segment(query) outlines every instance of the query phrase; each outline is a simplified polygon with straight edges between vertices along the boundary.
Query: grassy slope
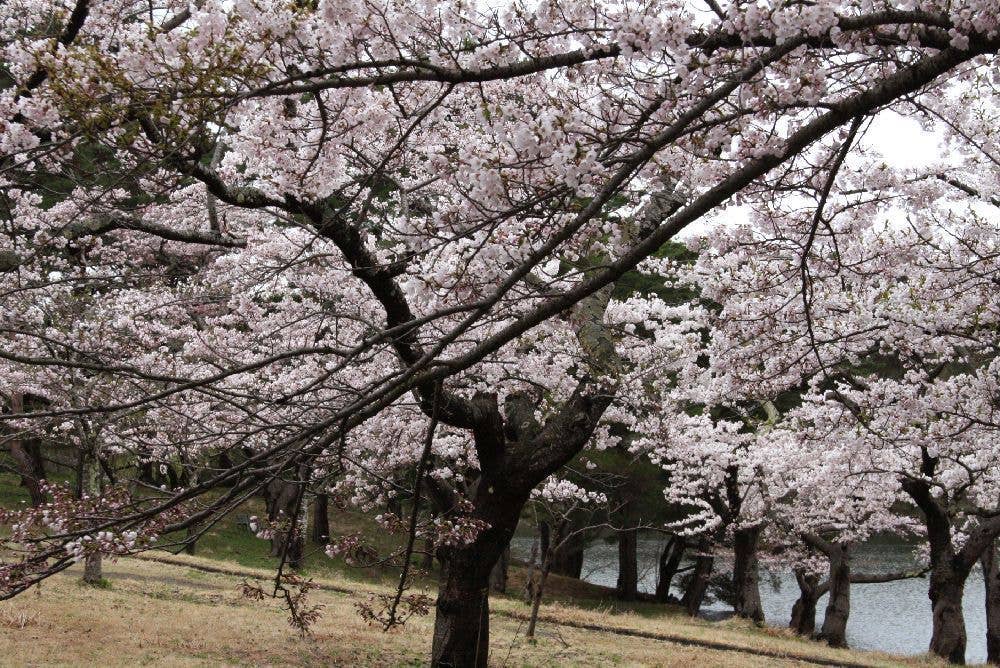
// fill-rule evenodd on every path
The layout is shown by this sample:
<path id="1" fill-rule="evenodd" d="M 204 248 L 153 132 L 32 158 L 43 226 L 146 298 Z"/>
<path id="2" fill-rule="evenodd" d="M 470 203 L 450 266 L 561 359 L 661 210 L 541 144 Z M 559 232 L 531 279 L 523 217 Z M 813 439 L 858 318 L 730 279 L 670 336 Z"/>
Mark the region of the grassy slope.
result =
<path id="1" fill-rule="evenodd" d="M 150 553 L 177 563 L 173 564 L 126 559 L 105 565 L 111 588 L 104 590 L 82 586 L 75 571 L 45 583 L 41 588 L 0 606 L 0 665 L 51 664 L 156 665 L 420 665 L 428 653 L 433 616 L 412 619 L 403 630 L 386 633 L 366 625 L 355 612 L 355 602 L 391 589 L 396 570 L 356 570 L 312 547 L 303 573 L 332 589 L 314 593 L 315 600 L 327 606 L 312 639 L 298 638 L 286 623 L 286 615 L 276 601 L 254 602 L 239 598 L 236 588 L 242 577 L 197 570 L 207 566 L 266 578 L 276 561 L 267 555 L 267 543 L 251 536 L 234 515 L 219 522 L 199 540 L 195 557 Z M 624 630 L 792 656 L 869 665 L 937 665 L 927 658 L 904 660 L 886 655 L 834 650 L 775 629 L 759 629 L 734 621 L 715 623 L 689 619 L 670 606 L 643 603 L 625 604 L 613 600 L 611 590 L 572 579 L 552 576 L 536 645 L 522 638 L 527 607 L 517 596 L 496 596 L 492 598 L 493 627 L 491 663 L 498 665 L 652 665 L 743 666 L 800 665 L 798 662 L 578 628 L 582 626 Z M 336 511 L 330 515 L 333 533 L 361 533 L 384 549 L 397 539 L 385 535 L 364 514 Z M 18 504 L 24 495 L 10 476 L 0 476 L 0 505 Z M 520 592 L 526 574 L 517 566 L 511 572 L 510 592 Z M 237 514 L 262 514 L 262 505 L 254 501 Z M 433 580 L 424 577 L 417 585 L 433 597 Z"/>
<path id="2" fill-rule="evenodd" d="M 299 638 L 285 623 L 286 614 L 276 601 L 252 602 L 237 593 L 238 576 L 197 571 L 195 566 L 223 564 L 195 557 L 179 557 L 173 565 L 126 558 L 106 565 L 110 588 L 92 588 L 79 583 L 79 567 L 46 583 L 40 588 L 0 607 L 0 663 L 7 665 L 161 665 L 184 666 L 248 665 L 344 665 L 377 666 L 422 665 L 429 650 L 431 617 L 413 618 L 402 630 L 386 633 L 366 625 L 355 613 L 354 604 L 382 586 L 359 587 L 357 582 L 324 577 L 320 582 L 351 592 L 317 591 L 312 600 L 326 606 L 311 638 Z M 776 666 L 809 665 L 805 662 L 697 647 L 576 628 L 564 623 L 642 630 L 647 629 L 775 652 L 874 665 L 901 665 L 890 657 L 834 650 L 783 636 L 728 624 L 709 624 L 667 614 L 656 617 L 582 609 L 559 604 L 545 606 L 537 644 L 523 640 L 523 603 L 502 596 L 494 606 L 491 664 L 514 666 Z"/>

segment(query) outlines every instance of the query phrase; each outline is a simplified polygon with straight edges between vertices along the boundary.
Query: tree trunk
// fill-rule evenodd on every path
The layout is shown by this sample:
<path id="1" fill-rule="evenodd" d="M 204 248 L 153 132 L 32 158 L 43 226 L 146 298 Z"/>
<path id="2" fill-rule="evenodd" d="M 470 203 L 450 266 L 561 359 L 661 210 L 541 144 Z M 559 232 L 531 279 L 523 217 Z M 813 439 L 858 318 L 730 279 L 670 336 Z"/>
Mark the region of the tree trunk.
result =
<path id="1" fill-rule="evenodd" d="M 660 555 L 658 567 L 658 576 L 655 594 L 655 598 L 659 602 L 665 603 L 669 601 L 672 581 L 678 570 L 686 548 L 686 538 L 682 536 L 672 536 L 665 546 Z"/>
<path id="2" fill-rule="evenodd" d="M 789 625 L 798 635 L 811 636 L 815 630 L 816 613 L 818 601 L 823 592 L 820 587 L 819 578 L 814 574 L 807 573 L 800 569 L 795 569 L 795 575 L 800 591 L 799 597 L 793 605 L 791 619 Z"/>
<path id="3" fill-rule="evenodd" d="M 617 595 L 619 599 L 626 601 L 635 600 L 638 596 L 638 578 L 637 547 L 638 529 L 626 529 L 618 531 L 619 571 L 617 585 Z"/>
<path id="4" fill-rule="evenodd" d="M 428 535 L 425 539 L 425 545 L 421 568 L 429 573 L 434 570 L 435 546 L 435 542 L 432 535 Z"/>
<path id="5" fill-rule="evenodd" d="M 829 569 L 829 596 L 823 624 L 820 633 L 820 637 L 833 647 L 847 647 L 846 629 L 850 611 L 850 599 L 851 575 L 850 568 L 851 546 L 844 544 L 835 544 L 834 548 L 828 556 L 830 564 Z"/>
<path id="6" fill-rule="evenodd" d="M 565 576 L 580 579 L 582 571 L 584 552 L 583 538 L 581 534 L 562 542 L 558 548 L 553 551 L 550 572 Z"/>
<path id="7" fill-rule="evenodd" d="M 932 568 L 930 578 L 929 597 L 932 604 L 932 615 L 933 627 L 930 651 L 946 659 L 951 663 L 964 664 L 967 639 L 962 606 L 965 578 L 953 568 L 942 563 L 939 567 Z"/>
<path id="8" fill-rule="evenodd" d="M 538 581 L 533 588 L 533 592 L 532 607 L 529 619 L 528 627 L 526 633 L 527 638 L 534 638 L 540 606 L 544 592 L 544 588 L 550 571 L 550 565 L 548 561 L 544 561 Z"/>
<path id="9" fill-rule="evenodd" d="M 488 602 L 490 574 L 513 536 L 520 514 L 528 498 L 528 492 L 504 494 L 499 483 L 480 481 L 475 496 L 473 517 L 484 522 L 486 527 L 471 543 L 447 549 L 443 572 L 439 585 L 432 648 L 432 666 L 475 667 L 487 667 L 489 643 L 489 607 Z"/>
<path id="10" fill-rule="evenodd" d="M 189 526 L 186 530 L 186 536 L 184 549 L 186 554 L 191 555 L 195 555 L 196 551 L 196 541 L 197 543 L 196 535 L 197 529 L 193 526 Z"/>
<path id="11" fill-rule="evenodd" d="M 95 451 L 91 458 L 84 460 L 84 480 L 83 489 L 86 494 L 92 496 L 101 494 L 101 472 Z M 102 557 L 100 553 L 92 553 L 85 557 L 83 581 L 89 584 L 99 584 L 102 580 Z"/>
<path id="12" fill-rule="evenodd" d="M 737 615 L 752 620 L 757 623 L 763 623 L 764 617 L 759 588 L 759 566 L 757 552 L 760 533 L 760 526 L 750 527 L 734 531 L 734 558 L 733 581 L 735 596 L 735 603 L 734 608 Z"/>
<path id="13" fill-rule="evenodd" d="M 42 459 L 40 449 L 36 443 L 30 443 L 20 438 L 11 439 L 9 448 L 11 456 L 15 462 L 21 484 L 28 492 L 32 507 L 40 507 L 46 500 L 40 484 L 45 477 L 44 463 Z M 10 396 L 11 413 L 24 413 L 23 394 L 14 391 Z"/>
<path id="14" fill-rule="evenodd" d="M 499 593 L 506 593 L 510 555 L 510 548 L 509 544 L 502 552 L 500 557 L 492 569 L 490 577 L 490 588 L 492 592 Z"/>
<path id="15" fill-rule="evenodd" d="M 1000 665 L 1000 561 L 997 557 L 995 543 L 991 543 L 984 551 L 980 559 L 983 572 L 985 587 L 986 629 L 987 662 L 994 665 Z"/>
<path id="16" fill-rule="evenodd" d="M 707 543 L 701 542 L 699 546 L 692 578 L 686 590 L 681 602 L 688 615 L 695 617 L 699 614 L 701 606 L 705 598 L 714 564 L 714 556 L 707 553 L 708 547 Z"/>
<path id="17" fill-rule="evenodd" d="M 311 540 L 314 544 L 325 545 L 329 542 L 330 531 L 328 509 L 328 496 L 325 494 L 317 494 L 315 498 L 315 503 L 311 529 Z"/>
<path id="18" fill-rule="evenodd" d="M 102 580 L 102 555 L 99 553 L 94 553 L 85 557 L 83 581 L 89 584 L 99 584 Z"/>
<path id="19" fill-rule="evenodd" d="M 294 538 L 296 534 L 295 528 L 291 521 L 294 514 L 299 491 L 299 483 L 278 479 L 274 479 L 267 486 L 265 490 L 265 500 L 269 520 L 280 524 L 282 528 L 275 531 L 271 541 L 271 548 L 270 555 L 274 557 L 280 556 L 285 549 L 284 545 L 290 536 Z M 301 552 L 301 545 L 297 546 L 294 542 L 288 546 L 288 559 L 291 564 Z"/>

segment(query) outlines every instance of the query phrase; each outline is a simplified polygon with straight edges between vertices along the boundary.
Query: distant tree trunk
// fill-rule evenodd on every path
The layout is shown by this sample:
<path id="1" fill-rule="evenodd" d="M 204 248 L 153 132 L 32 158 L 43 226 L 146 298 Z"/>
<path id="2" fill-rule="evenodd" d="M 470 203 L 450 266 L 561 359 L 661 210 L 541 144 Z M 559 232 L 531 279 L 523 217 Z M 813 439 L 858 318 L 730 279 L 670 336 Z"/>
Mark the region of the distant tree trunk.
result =
<path id="1" fill-rule="evenodd" d="M 285 542 L 291 538 L 293 542 L 288 545 L 286 555 L 288 563 L 295 568 L 301 561 L 303 550 L 302 540 L 303 534 L 300 528 L 292 524 L 300 487 L 300 483 L 275 478 L 265 487 L 265 501 L 269 520 L 280 524 L 283 529 L 275 531 L 271 541 L 271 556 L 277 557 L 285 551 Z M 298 519 L 301 523 L 302 513 Z"/>
<path id="2" fill-rule="evenodd" d="M 851 569 L 851 559 L 852 545 L 845 543 L 834 543 L 831 552 L 827 555 L 829 559 L 829 595 L 823 624 L 819 636 L 830 645 L 836 647 L 847 647 L 846 629 L 850 611 Z"/>
<path id="3" fill-rule="evenodd" d="M 20 483 L 28 492 L 31 505 L 37 507 L 45 503 L 46 499 L 41 487 L 41 483 L 45 478 L 44 462 L 38 445 L 20 438 L 10 440 L 9 450 L 17 468 L 17 472 L 20 477 Z M 23 393 L 13 392 L 10 397 L 11 413 L 24 413 Z"/>
<path id="4" fill-rule="evenodd" d="M 685 608 L 688 615 L 696 617 L 699 613 L 707 592 L 714 564 L 714 556 L 708 553 L 709 547 L 708 542 L 703 540 L 699 544 L 693 575 L 680 604 Z"/>
<path id="5" fill-rule="evenodd" d="M 983 572 L 985 587 L 986 631 L 987 662 L 994 665 L 1000 665 L 1000 560 L 997 556 L 995 542 L 985 549 L 980 559 Z"/>
<path id="6" fill-rule="evenodd" d="M 658 565 L 658 576 L 655 594 L 656 601 L 664 603 L 669 601 L 672 581 L 678 570 L 686 548 L 686 538 L 682 536 L 672 536 L 665 545 L 660 555 Z"/>
<path id="7" fill-rule="evenodd" d="M 428 572 L 432 572 L 434 568 L 435 548 L 435 542 L 433 536 L 429 535 L 425 539 L 425 547 L 421 567 Z"/>
<path id="8" fill-rule="evenodd" d="M 734 607 L 736 615 L 760 623 L 764 622 L 764 617 L 759 588 L 759 565 L 757 552 L 761 528 L 757 526 L 748 528 L 739 529 L 734 532 L 734 557 L 733 580 L 735 595 L 735 603 Z"/>
<path id="9" fill-rule="evenodd" d="M 403 508 L 401 499 L 397 496 L 393 495 L 389 500 L 387 504 L 387 510 L 401 519 L 403 516 Z"/>
<path id="10" fill-rule="evenodd" d="M 638 579 L 637 546 L 638 530 L 633 528 L 618 531 L 618 541 L 619 571 L 617 583 L 617 595 L 620 600 L 631 601 L 636 599 L 638 595 Z"/>
<path id="11" fill-rule="evenodd" d="M 84 481 L 83 490 L 88 495 L 92 496 L 101 494 L 101 472 L 95 451 L 92 456 L 84 461 Z M 101 582 L 103 576 L 102 567 L 102 556 L 98 551 L 85 557 L 83 581 L 89 584 L 96 584 Z"/>
<path id="12" fill-rule="evenodd" d="M 190 525 L 186 530 L 185 554 L 194 555 L 196 551 L 196 537 L 197 529 Z"/>
<path id="13" fill-rule="evenodd" d="M 567 540 L 564 540 L 554 552 L 552 556 L 550 572 L 565 576 L 580 579 L 582 572 L 584 553 L 584 542 L 582 532 Z"/>
<path id="14" fill-rule="evenodd" d="M 492 592 L 499 593 L 506 593 L 510 558 L 510 546 L 508 545 L 504 550 L 494 566 L 490 576 L 490 588 Z"/>
<path id="15" fill-rule="evenodd" d="M 330 531 L 328 510 L 329 500 L 327 494 L 317 494 L 315 500 L 311 532 L 311 540 L 314 544 L 325 545 L 329 542 Z"/>
<path id="16" fill-rule="evenodd" d="M 800 590 L 800 595 L 793 606 L 791 618 L 789 625 L 798 635 L 811 636 L 815 631 L 816 613 L 819 598 L 825 593 L 827 587 L 821 586 L 817 575 L 805 572 L 801 569 L 795 569 L 795 577 Z"/>

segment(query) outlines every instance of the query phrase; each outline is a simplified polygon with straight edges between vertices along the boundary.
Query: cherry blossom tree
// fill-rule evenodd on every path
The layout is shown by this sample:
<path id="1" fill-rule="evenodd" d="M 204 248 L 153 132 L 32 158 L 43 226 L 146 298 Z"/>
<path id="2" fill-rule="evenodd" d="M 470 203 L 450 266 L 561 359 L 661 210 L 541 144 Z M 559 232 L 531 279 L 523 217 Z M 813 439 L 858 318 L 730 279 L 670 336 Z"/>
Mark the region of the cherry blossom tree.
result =
<path id="1" fill-rule="evenodd" d="M 485 665 L 488 657 L 488 578 L 533 489 L 586 447 L 611 443 L 609 423 L 631 425 L 648 413 L 645 379 L 675 374 L 699 339 L 697 317 L 681 311 L 663 319 L 655 338 L 619 331 L 610 294 L 615 284 L 681 230 L 736 200 L 768 208 L 777 192 L 811 187 L 818 221 L 835 185 L 820 186 L 848 137 L 885 109 L 917 109 L 989 156 L 998 13 L 988 0 L 906 2 L 833 0 L 810 3 L 550 1 L 489 6 L 443 3 L 240 0 L 234 3 L 116 0 L 16 1 L 0 7 L 0 35 L 9 83 L 0 93 L 0 172 L 5 226 L 0 251 L 8 287 L 0 300 L 4 328 L 0 351 L 11 396 L 76 379 L 94 388 L 85 398 L 52 395 L 46 408 L 4 415 L 4 421 L 101 420 L 100 446 L 147 462 L 204 460 L 210 453 L 239 452 L 240 460 L 180 487 L 137 495 L 105 491 L 100 523 L 82 522 L 92 512 L 67 500 L 27 518 L 17 539 L 29 552 L 3 570 L 6 596 L 69 565 L 85 535 L 101 550 L 123 552 L 219 516 L 277 477 L 305 488 L 386 491 L 389 469 L 416 468 L 412 497 L 425 488 L 454 530 L 436 548 L 447 559 L 437 602 L 432 661 L 438 665 Z M 985 193 L 960 178 L 909 181 L 886 167 L 863 188 L 896 193 L 916 207 L 936 188 Z M 786 216 L 795 240 L 814 239 L 819 227 L 810 217 Z M 812 240 L 795 248 L 808 270 Z M 209 501 L 203 492 L 220 486 L 227 491 Z"/>

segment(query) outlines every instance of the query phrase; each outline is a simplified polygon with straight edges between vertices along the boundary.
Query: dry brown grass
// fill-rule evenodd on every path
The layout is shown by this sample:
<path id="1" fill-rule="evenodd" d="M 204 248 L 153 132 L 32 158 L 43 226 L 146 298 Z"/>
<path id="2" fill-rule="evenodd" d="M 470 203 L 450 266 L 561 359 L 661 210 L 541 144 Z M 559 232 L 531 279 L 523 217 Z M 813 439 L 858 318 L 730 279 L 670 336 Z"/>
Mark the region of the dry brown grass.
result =
<path id="1" fill-rule="evenodd" d="M 252 602 L 238 596 L 238 576 L 204 572 L 191 567 L 226 565 L 185 556 L 174 565 L 129 559 L 105 565 L 111 588 L 97 589 L 80 584 L 77 570 L 55 578 L 0 609 L 0 620 L 29 620 L 22 626 L 4 623 L 0 635 L 1 665 L 200 666 L 242 665 L 349 666 L 423 665 L 429 652 L 432 618 L 412 619 L 403 630 L 387 633 L 366 625 L 356 614 L 353 605 L 365 595 L 354 582 L 325 580 L 326 584 L 355 592 L 318 591 L 312 597 L 327 607 L 311 638 L 301 638 L 288 627 L 285 613 L 276 601 Z M 494 604 L 491 664 L 499 666 L 722 666 L 731 667 L 807 665 L 802 661 L 759 656 L 575 628 L 557 622 L 603 626 L 675 635 L 692 640 L 708 640 L 746 648 L 875 665 L 916 665 L 921 662 L 856 652 L 840 652 L 774 632 L 683 619 L 673 615 L 653 617 L 574 608 L 562 603 L 545 606 L 536 644 L 523 640 L 523 622 L 515 617 L 525 614 L 526 607 L 515 599 L 498 598 Z"/>

